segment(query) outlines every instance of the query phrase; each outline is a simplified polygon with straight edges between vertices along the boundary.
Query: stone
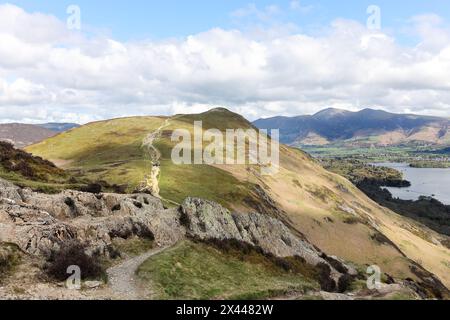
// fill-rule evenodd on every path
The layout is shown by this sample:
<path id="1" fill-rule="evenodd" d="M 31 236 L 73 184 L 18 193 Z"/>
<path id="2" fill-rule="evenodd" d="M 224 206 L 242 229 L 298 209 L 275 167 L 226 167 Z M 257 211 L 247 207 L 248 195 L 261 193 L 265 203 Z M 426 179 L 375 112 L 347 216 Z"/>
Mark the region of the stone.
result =
<path id="1" fill-rule="evenodd" d="M 49 256 L 53 250 L 57 250 L 63 241 L 77 239 L 88 245 L 88 253 L 108 254 L 108 248 L 112 243 L 112 239 L 117 238 L 127 239 L 134 236 L 151 239 L 162 245 L 176 242 L 184 236 L 184 232 L 179 223 L 179 215 L 178 210 L 165 210 L 160 199 L 145 194 L 131 195 L 105 194 L 101 196 L 92 194 L 69 190 L 54 195 L 50 195 L 33 192 L 28 189 L 22 189 L 0 178 L 0 241 L 15 243 L 24 251 L 34 255 Z M 121 210 L 112 210 L 119 205 Z M 136 201 L 142 204 L 136 207 Z"/>
<path id="2" fill-rule="evenodd" d="M 89 289 L 95 289 L 100 287 L 103 283 L 99 281 L 86 281 L 85 283 L 84 281 L 84 286 Z"/>

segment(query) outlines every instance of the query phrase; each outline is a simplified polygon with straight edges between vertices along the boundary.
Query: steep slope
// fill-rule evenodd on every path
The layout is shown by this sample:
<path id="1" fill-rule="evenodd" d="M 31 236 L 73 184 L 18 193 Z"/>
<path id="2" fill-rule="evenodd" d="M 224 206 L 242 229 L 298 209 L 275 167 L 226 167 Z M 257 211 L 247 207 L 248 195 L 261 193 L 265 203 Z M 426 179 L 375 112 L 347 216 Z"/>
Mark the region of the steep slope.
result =
<path id="1" fill-rule="evenodd" d="M 267 119 L 261 119 L 254 122 L 255 126 L 266 129 L 279 129 L 284 143 L 297 146 L 306 145 L 323 145 L 337 143 L 341 143 L 360 146 L 381 145 L 420 144 L 450 144 L 450 120 L 442 118 L 404 114 L 395 114 L 377 110 L 367 109 L 357 112 L 352 112 L 336 109 L 326 109 L 312 116 L 286 117 L 278 117 Z"/>
<path id="2" fill-rule="evenodd" d="M 23 124 L 15 123 L 10 124 L 0 124 L 0 141 L 7 141 L 13 143 L 16 147 L 21 148 L 43 140 L 56 135 L 56 132 L 36 125 Z"/>
<path id="3" fill-rule="evenodd" d="M 447 239 L 417 223 L 406 219 L 374 203 L 344 178 L 328 172 L 306 154 L 298 150 L 282 145 L 280 149 L 280 171 L 272 176 L 261 175 L 260 165 L 175 165 L 171 159 L 171 152 L 175 142 L 171 141 L 172 132 L 177 129 L 185 129 L 193 133 L 193 120 L 203 120 L 203 131 L 213 127 L 220 130 L 253 128 L 251 124 L 240 116 L 223 109 L 216 109 L 199 115 L 180 115 L 169 118 L 151 117 L 119 119 L 93 123 L 49 139 L 26 149 L 37 155 L 60 162 L 69 170 L 90 179 L 104 179 L 110 183 L 125 184 L 128 191 L 138 188 L 152 169 L 152 163 L 147 151 L 142 145 L 143 139 L 167 122 L 153 145 L 161 152 L 159 184 L 161 198 L 180 204 L 188 196 L 213 200 L 232 210 L 243 213 L 261 212 L 279 219 L 300 235 L 305 237 L 324 252 L 352 262 L 362 267 L 375 264 L 385 273 L 400 279 L 423 279 L 423 271 L 419 265 L 438 276 L 446 285 L 450 287 L 450 250 L 443 245 Z"/>

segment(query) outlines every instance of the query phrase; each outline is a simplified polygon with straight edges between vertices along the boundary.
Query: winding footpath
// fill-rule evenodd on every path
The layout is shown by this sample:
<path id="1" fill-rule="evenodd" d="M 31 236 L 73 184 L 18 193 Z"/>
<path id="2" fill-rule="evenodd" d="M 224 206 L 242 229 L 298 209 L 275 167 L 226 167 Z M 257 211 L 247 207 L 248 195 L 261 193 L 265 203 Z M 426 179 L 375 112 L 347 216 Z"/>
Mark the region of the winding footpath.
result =
<path id="1" fill-rule="evenodd" d="M 141 255 L 125 261 L 120 264 L 110 268 L 107 271 L 109 285 L 114 297 L 123 300 L 133 300 L 148 299 L 152 293 L 148 289 L 141 286 L 137 278 L 137 274 L 136 273 L 139 267 L 147 260 L 151 257 L 167 249 L 167 247 L 163 247 L 161 248 L 156 248 Z"/>
<path id="2" fill-rule="evenodd" d="M 143 141 L 142 146 L 147 148 L 149 153 L 149 157 L 151 161 L 152 165 L 150 174 L 145 176 L 141 188 L 142 191 L 148 190 L 154 196 L 160 199 L 178 206 L 180 204 L 171 200 L 165 199 L 160 196 L 160 192 L 159 181 L 161 173 L 161 167 L 160 160 L 162 155 L 160 151 L 155 147 L 154 143 L 157 139 L 161 138 L 162 131 L 166 128 L 170 126 L 170 121 L 180 116 L 174 116 L 166 119 L 162 125 L 157 129 L 145 137 Z"/>
<path id="3" fill-rule="evenodd" d="M 107 270 L 109 284 L 114 296 L 124 300 L 135 300 L 148 298 L 151 294 L 148 290 L 139 285 L 136 273 L 140 265 L 153 256 L 167 249 L 169 247 L 163 247 L 151 250 L 139 256 L 127 260 L 118 265 L 112 267 Z M 145 177 L 141 187 L 142 190 L 149 190 L 154 197 L 179 205 L 171 200 L 164 199 L 160 196 L 159 179 L 161 171 L 160 165 L 161 153 L 154 145 L 154 142 L 161 137 L 162 131 L 170 125 L 170 121 L 174 118 L 167 118 L 160 127 L 145 137 L 142 145 L 148 149 L 149 155 L 152 165 L 151 173 Z"/>
<path id="4" fill-rule="evenodd" d="M 171 118 L 167 118 L 164 122 L 160 127 L 145 137 L 143 141 L 142 146 L 148 148 L 149 155 L 152 165 L 150 174 L 145 176 L 141 189 L 145 190 L 146 189 L 150 191 L 153 196 L 160 198 L 159 178 L 160 174 L 160 166 L 161 152 L 154 146 L 154 142 L 161 137 L 162 130 L 169 126 Z"/>

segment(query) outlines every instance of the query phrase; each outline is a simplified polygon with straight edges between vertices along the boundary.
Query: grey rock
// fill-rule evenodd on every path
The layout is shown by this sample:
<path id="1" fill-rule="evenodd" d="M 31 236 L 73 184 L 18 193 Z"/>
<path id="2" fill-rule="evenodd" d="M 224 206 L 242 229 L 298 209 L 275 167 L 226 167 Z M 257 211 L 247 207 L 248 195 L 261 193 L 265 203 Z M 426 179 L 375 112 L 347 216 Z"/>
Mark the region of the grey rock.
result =
<path id="1" fill-rule="evenodd" d="M 77 239 L 88 245 L 88 253 L 107 254 L 113 238 L 122 238 L 127 239 L 136 236 L 153 239 L 159 244 L 163 245 L 175 243 L 184 236 L 184 232 L 179 223 L 179 215 L 178 210 L 165 210 L 160 199 L 145 194 L 133 195 L 104 194 L 98 195 L 74 191 L 67 191 L 54 195 L 50 195 L 33 192 L 28 189 L 22 189 L 6 181 L 0 179 L 0 241 L 15 243 L 23 250 L 34 255 L 48 256 L 53 250 L 57 250 L 62 242 L 73 239 Z"/>
<path id="2" fill-rule="evenodd" d="M 192 237 L 203 240 L 208 240 L 212 239 L 223 240 L 235 239 L 260 248 L 266 252 L 278 257 L 290 257 L 297 256 L 301 257 L 309 264 L 315 266 L 319 264 L 324 264 L 329 266 L 331 270 L 331 278 L 337 282 L 342 275 L 322 257 L 322 253 L 308 242 L 296 236 L 280 221 L 270 216 L 257 213 L 244 214 L 232 213 L 218 204 L 213 202 L 194 198 L 187 198 L 181 206 L 182 219 L 187 229 L 187 234 Z M 350 269 L 346 265 L 345 268 Z"/>
<path id="3" fill-rule="evenodd" d="M 103 283 L 99 281 L 87 281 L 85 282 L 84 283 L 84 287 L 88 288 L 89 289 L 95 289 L 100 287 Z"/>

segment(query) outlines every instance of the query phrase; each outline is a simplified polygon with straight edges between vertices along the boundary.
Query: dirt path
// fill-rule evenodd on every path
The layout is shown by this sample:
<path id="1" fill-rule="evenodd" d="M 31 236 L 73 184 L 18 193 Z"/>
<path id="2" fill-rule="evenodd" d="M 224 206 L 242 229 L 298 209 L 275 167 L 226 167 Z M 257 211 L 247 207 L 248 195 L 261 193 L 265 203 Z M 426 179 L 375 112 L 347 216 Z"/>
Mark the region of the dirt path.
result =
<path id="1" fill-rule="evenodd" d="M 149 153 L 149 157 L 152 163 L 152 168 L 150 174 L 145 176 L 144 180 L 141 187 L 141 190 L 148 190 L 154 196 L 171 203 L 175 205 L 180 205 L 172 200 L 163 199 L 160 195 L 159 181 L 161 173 L 160 158 L 161 160 L 161 152 L 155 147 L 154 142 L 161 137 L 162 130 L 171 125 L 170 121 L 176 118 L 176 117 L 167 118 L 161 126 L 144 138 L 143 143 L 143 147 L 147 148 Z"/>
<path id="2" fill-rule="evenodd" d="M 144 138 L 143 143 L 143 147 L 146 147 L 148 150 L 149 156 L 152 163 L 152 166 L 150 174 L 145 176 L 141 189 L 145 190 L 149 190 L 153 196 L 160 198 L 159 178 L 160 174 L 160 163 L 161 153 L 154 145 L 155 140 L 161 137 L 162 130 L 170 125 L 170 118 L 168 118 L 160 127 Z"/>
<path id="3" fill-rule="evenodd" d="M 167 249 L 167 246 L 162 248 L 156 248 L 147 252 L 144 254 L 125 261 L 122 263 L 107 270 L 108 279 L 110 287 L 115 297 L 122 300 L 136 300 L 145 299 L 150 296 L 151 292 L 140 286 L 137 277 L 136 272 L 140 265 L 141 265 L 151 257 Z"/>

